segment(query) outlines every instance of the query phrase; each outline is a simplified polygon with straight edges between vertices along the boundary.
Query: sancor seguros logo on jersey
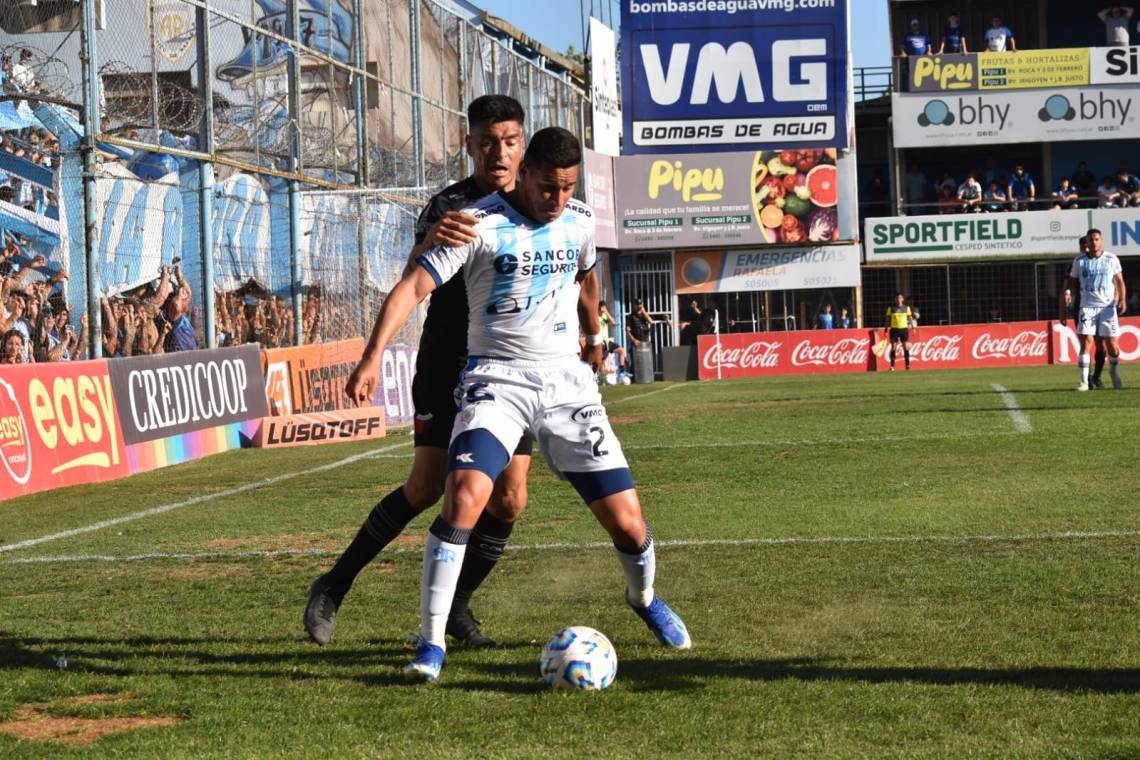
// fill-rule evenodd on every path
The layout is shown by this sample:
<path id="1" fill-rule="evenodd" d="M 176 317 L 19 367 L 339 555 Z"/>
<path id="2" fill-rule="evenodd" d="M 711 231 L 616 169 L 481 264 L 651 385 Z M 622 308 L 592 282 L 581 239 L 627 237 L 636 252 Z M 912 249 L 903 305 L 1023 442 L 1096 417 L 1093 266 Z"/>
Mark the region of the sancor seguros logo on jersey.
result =
<path id="1" fill-rule="evenodd" d="M 497 256 L 494 260 L 494 267 L 497 272 L 505 275 L 514 273 L 518 267 L 518 260 L 516 256 L 512 254 L 507 253 Z"/>
<path id="2" fill-rule="evenodd" d="M 9 384 L 0 378 L 0 460 L 11 477 L 19 484 L 23 485 L 28 482 L 31 472 L 32 454 L 28 432 L 22 411 L 16 399 L 14 388 Z"/>

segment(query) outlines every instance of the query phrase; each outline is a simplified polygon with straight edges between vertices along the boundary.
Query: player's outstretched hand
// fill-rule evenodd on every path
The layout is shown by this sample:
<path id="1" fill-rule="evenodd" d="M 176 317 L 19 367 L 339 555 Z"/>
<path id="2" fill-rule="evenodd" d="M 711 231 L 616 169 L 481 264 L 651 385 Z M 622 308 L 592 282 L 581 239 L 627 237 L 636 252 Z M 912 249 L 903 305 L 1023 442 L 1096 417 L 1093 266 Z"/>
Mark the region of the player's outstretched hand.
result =
<path id="1" fill-rule="evenodd" d="M 1124 300 L 1120 300 L 1117 307 L 1119 315 L 1124 315 L 1127 310 L 1127 304 Z"/>
<path id="2" fill-rule="evenodd" d="M 375 394 L 379 379 L 379 362 L 361 361 L 352 372 L 346 384 L 346 394 L 354 407 L 369 406 Z"/>
<path id="3" fill-rule="evenodd" d="M 429 230 L 424 243 L 429 247 L 441 246 L 456 247 L 473 242 L 477 237 L 475 229 L 478 220 L 469 214 L 456 211 L 449 211 Z"/>

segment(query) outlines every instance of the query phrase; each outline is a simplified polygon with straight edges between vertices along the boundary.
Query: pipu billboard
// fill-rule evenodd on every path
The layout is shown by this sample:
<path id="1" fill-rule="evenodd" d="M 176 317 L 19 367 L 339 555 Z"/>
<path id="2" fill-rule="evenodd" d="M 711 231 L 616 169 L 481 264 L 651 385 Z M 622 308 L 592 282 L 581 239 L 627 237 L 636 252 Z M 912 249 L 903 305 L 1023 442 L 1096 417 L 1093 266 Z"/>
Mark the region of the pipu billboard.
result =
<path id="1" fill-rule="evenodd" d="M 836 149 L 804 149 L 731 153 L 682 154 L 655 156 L 624 156 L 614 161 L 618 247 L 623 250 L 639 249 L 752 245 L 807 245 L 833 242 L 839 240 L 839 175 Z"/>
<path id="2" fill-rule="evenodd" d="M 846 0 L 814 0 L 807 2 L 752 0 L 623 0 L 621 21 L 623 148 L 625 154 L 722 151 L 793 146 L 842 148 L 848 146 L 848 25 Z"/>

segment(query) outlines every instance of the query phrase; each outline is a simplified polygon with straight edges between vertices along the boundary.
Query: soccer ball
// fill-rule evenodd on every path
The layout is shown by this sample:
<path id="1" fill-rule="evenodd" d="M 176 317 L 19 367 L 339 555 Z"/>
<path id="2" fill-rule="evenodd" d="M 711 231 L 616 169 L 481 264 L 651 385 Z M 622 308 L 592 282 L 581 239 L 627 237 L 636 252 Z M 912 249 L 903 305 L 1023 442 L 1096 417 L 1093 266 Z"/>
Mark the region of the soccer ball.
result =
<path id="1" fill-rule="evenodd" d="M 609 686 L 617 675 L 617 656 L 612 644 L 604 634 L 592 628 L 584 626 L 572 626 L 559 631 L 552 636 L 543 649 L 540 660 L 540 672 L 546 684 L 554 689 L 600 690 Z"/>

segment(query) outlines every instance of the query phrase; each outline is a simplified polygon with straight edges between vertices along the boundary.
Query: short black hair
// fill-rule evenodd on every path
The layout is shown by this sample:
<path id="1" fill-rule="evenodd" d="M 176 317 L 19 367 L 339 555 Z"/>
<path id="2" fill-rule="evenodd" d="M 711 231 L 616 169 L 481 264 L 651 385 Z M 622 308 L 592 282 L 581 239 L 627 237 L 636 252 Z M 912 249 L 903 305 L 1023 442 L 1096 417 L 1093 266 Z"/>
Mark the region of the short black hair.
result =
<path id="1" fill-rule="evenodd" d="M 520 125 L 525 123 L 525 113 L 520 103 L 510 96 L 494 94 L 481 96 L 473 100 L 468 106 L 467 110 L 468 128 L 473 129 L 478 126 L 510 121 L 517 121 Z"/>
<path id="2" fill-rule="evenodd" d="M 578 166 L 582 160 L 582 149 L 578 138 L 566 129 L 559 127 L 547 127 L 537 132 L 531 137 L 523 158 L 524 162 L 533 167 L 541 166 L 562 169 Z"/>
<path id="3" fill-rule="evenodd" d="M 1086 234 L 1087 237 L 1091 239 L 1093 234 L 1100 235 L 1103 239 L 1103 233 L 1097 228 L 1090 228 Z"/>

